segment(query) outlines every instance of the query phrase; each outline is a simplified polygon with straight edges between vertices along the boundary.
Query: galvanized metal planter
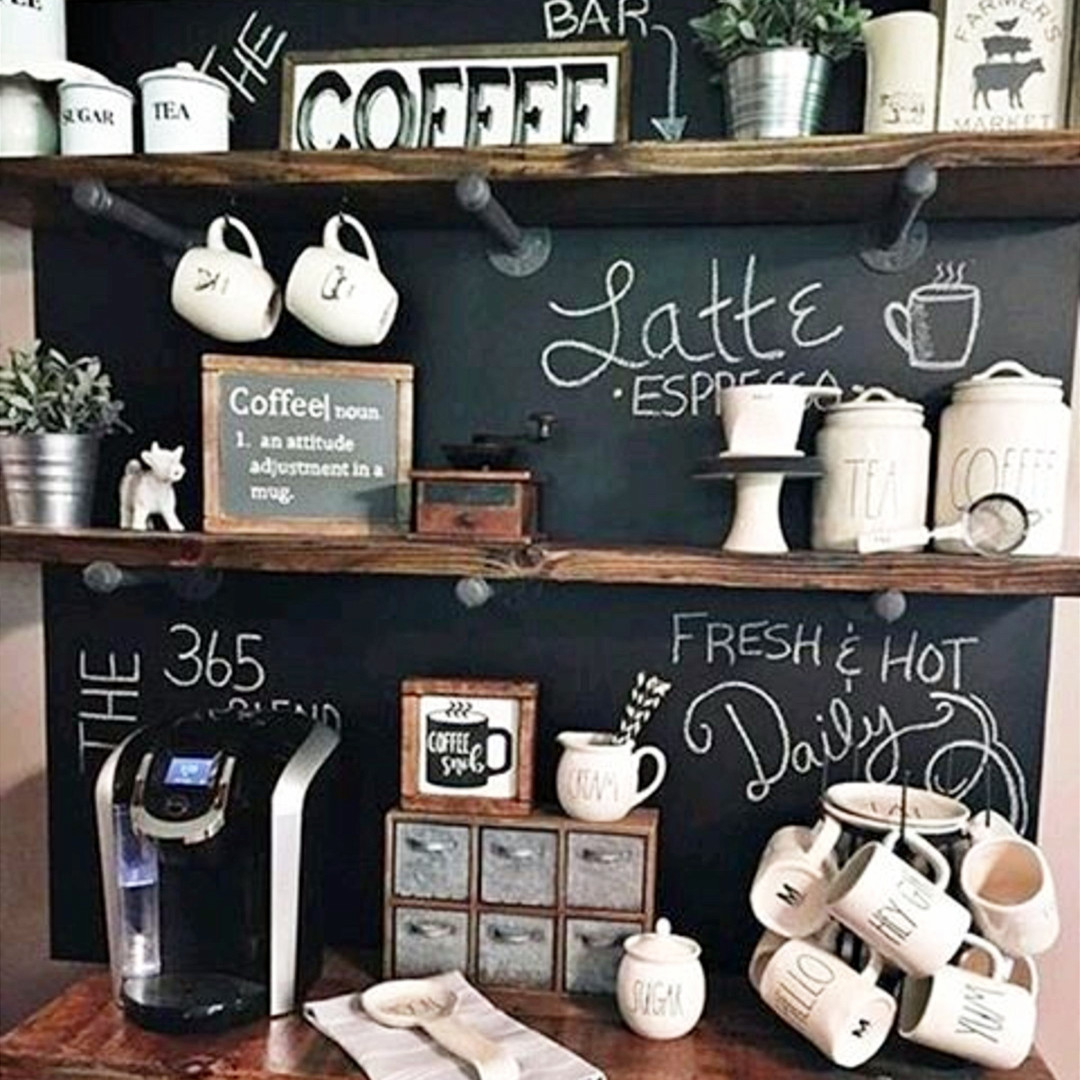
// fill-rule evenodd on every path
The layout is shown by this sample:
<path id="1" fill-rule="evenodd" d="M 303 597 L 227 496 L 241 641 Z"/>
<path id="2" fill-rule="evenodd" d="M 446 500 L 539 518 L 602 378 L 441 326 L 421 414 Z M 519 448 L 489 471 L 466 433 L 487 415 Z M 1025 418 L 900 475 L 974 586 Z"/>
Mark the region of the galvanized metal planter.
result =
<path id="1" fill-rule="evenodd" d="M 723 81 L 728 110 L 729 132 L 737 139 L 788 138 L 810 135 L 817 130 L 824 102 L 831 66 L 827 59 L 802 47 L 784 47 L 748 54 L 734 60 L 725 68 Z"/>
<path id="2" fill-rule="evenodd" d="M 94 483 L 96 474 L 100 439 L 96 434 L 51 434 L 0 435 L 0 464 L 11 522 L 15 525 L 35 525 L 56 528 L 86 527 L 90 525 Z"/>

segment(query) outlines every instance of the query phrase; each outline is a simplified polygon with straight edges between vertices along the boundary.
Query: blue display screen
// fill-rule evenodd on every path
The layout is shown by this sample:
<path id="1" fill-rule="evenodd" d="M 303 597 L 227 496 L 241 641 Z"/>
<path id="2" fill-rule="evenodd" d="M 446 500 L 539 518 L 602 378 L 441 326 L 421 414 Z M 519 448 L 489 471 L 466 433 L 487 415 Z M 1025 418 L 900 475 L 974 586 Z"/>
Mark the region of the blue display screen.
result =
<path id="1" fill-rule="evenodd" d="M 183 757 L 177 756 L 171 758 L 168 764 L 164 781 L 168 785 L 207 787 L 211 785 L 213 768 L 215 761 L 214 757 L 205 758 L 201 757 Z"/>

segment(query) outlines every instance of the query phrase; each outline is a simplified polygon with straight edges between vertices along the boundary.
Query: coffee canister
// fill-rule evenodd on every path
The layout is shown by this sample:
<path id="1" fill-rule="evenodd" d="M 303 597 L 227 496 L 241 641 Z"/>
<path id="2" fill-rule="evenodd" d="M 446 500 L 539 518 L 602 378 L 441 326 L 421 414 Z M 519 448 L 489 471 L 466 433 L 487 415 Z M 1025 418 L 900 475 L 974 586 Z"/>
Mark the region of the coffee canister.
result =
<path id="1" fill-rule="evenodd" d="M 142 114 L 144 149 L 147 153 L 219 152 L 229 150 L 229 92 L 226 83 L 195 69 L 189 62 L 182 62 L 172 67 L 153 70 L 140 75 L 138 81 L 142 98 Z"/>
<path id="2" fill-rule="evenodd" d="M 942 413 L 937 461 L 934 521 L 936 527 L 957 523 L 964 509 L 983 495 L 1000 492 L 1015 496 L 1032 515 L 1030 532 L 1015 554 L 1050 555 L 1059 553 L 1063 541 L 1069 442 L 1070 410 L 1063 400 L 1062 379 L 1036 374 L 1017 361 L 1008 358 L 953 386 L 951 402 Z M 944 551 L 965 551 L 963 540 L 935 540 L 935 546 Z"/>
<path id="3" fill-rule="evenodd" d="M 0 73 L 7 74 L 29 71 L 37 61 L 65 60 L 67 55 L 66 39 L 65 0 L 33 0 L 29 2 L 13 2 L 9 0 L 0 0 Z"/>
<path id="4" fill-rule="evenodd" d="M 824 475 L 814 486 L 811 545 L 816 550 L 856 551 L 858 535 L 868 531 L 906 529 L 924 526 L 928 500 L 931 438 L 923 423 L 923 406 L 902 398 L 879 386 L 861 391 L 853 400 L 829 406 L 816 440 L 816 452 L 823 462 Z"/>
<path id="5" fill-rule="evenodd" d="M 59 116 L 61 153 L 65 155 L 95 155 L 128 154 L 133 152 L 133 95 L 125 88 L 106 82 L 66 81 L 60 84 L 59 95 L 60 101 Z"/>

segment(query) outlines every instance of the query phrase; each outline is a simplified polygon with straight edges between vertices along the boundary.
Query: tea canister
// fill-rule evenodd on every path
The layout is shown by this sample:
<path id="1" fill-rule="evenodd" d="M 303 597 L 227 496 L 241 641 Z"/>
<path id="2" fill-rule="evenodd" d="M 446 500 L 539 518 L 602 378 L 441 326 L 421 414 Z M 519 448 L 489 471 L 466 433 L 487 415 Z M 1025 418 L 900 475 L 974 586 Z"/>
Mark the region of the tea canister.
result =
<path id="1" fill-rule="evenodd" d="M 63 155 L 93 155 L 128 154 L 133 152 L 133 115 L 134 97 L 127 89 L 110 83 L 74 80 L 61 83 L 59 93 L 60 148 Z"/>
<path id="2" fill-rule="evenodd" d="M 226 83 L 195 69 L 188 61 L 142 74 L 138 80 L 142 98 L 142 118 L 145 153 L 196 152 L 219 152 L 229 150 L 229 92 Z"/>
<path id="3" fill-rule="evenodd" d="M 700 959 L 700 945 L 691 938 L 673 934 L 669 920 L 660 917 L 654 931 L 632 935 L 623 942 L 624 952 L 618 969 L 616 989 L 617 1003 L 623 1020 L 632 1031 L 647 1038 L 661 1040 L 680 1038 L 692 1030 L 702 1015 L 706 997 L 705 975 Z"/>
<path id="4" fill-rule="evenodd" d="M 1070 412 L 1063 399 L 1062 379 L 1035 374 L 1016 360 L 1006 358 L 977 375 L 954 384 L 951 402 L 942 413 L 937 460 L 934 523 L 936 527 L 957 523 L 964 509 L 985 494 L 1001 492 L 1017 498 L 1032 515 L 1031 529 L 1015 553 L 1023 555 L 1053 555 L 1059 553 L 1063 539 L 1067 483 Z M 967 550 L 961 539 L 935 540 L 935 548 L 958 553 Z"/>
<path id="5" fill-rule="evenodd" d="M 855 551 L 859 534 L 872 530 L 902 530 L 924 526 L 928 502 L 931 438 L 923 423 L 923 407 L 879 387 L 871 387 L 858 394 L 853 400 L 829 406 L 816 440 L 816 452 L 823 462 L 824 476 L 814 486 L 811 545 L 816 550 Z"/>

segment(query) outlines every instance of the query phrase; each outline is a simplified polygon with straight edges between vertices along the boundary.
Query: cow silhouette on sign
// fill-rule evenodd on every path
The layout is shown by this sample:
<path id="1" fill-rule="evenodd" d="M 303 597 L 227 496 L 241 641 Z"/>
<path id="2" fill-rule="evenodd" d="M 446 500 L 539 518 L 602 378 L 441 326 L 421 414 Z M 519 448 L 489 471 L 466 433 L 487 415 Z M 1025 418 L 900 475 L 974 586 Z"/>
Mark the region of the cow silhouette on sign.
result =
<path id="1" fill-rule="evenodd" d="M 980 95 L 987 109 L 992 109 L 989 97 L 991 91 L 1006 90 L 1008 94 L 1008 103 L 1010 107 L 1023 107 L 1022 89 L 1026 81 L 1032 74 L 1045 72 L 1041 58 L 1034 58 L 1022 63 L 986 63 L 975 66 L 973 70 L 974 87 L 973 108 L 977 109 Z"/>

